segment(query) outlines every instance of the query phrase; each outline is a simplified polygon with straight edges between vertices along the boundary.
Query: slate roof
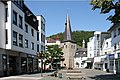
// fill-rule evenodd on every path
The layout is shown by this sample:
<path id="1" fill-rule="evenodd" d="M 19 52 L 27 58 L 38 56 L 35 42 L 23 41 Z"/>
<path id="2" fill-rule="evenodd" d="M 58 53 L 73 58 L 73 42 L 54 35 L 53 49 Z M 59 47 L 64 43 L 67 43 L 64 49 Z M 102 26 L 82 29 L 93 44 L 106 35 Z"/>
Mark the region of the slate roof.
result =
<path id="1" fill-rule="evenodd" d="M 77 57 L 87 57 L 87 48 L 78 48 L 76 52 L 74 57 L 76 58 Z"/>
<path id="2" fill-rule="evenodd" d="M 68 14 L 66 18 L 65 28 L 64 37 L 64 41 L 71 40 L 72 40 L 72 34 L 70 21 Z"/>

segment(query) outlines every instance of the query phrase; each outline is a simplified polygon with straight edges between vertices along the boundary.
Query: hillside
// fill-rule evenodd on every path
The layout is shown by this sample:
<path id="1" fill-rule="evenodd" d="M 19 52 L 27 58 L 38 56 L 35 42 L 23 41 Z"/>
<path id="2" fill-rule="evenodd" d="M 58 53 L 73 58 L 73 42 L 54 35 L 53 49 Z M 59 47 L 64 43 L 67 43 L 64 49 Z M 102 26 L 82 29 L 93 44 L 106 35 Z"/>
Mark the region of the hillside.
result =
<path id="1" fill-rule="evenodd" d="M 73 40 L 75 40 L 77 44 L 81 47 L 82 45 L 83 38 L 84 39 L 86 43 L 85 46 L 87 46 L 87 42 L 89 41 L 89 38 L 93 36 L 94 32 L 95 31 L 74 31 L 73 30 L 72 35 Z M 59 34 L 55 34 L 48 37 L 55 39 L 57 35 L 60 37 L 60 41 L 63 41 L 64 37 L 64 34 L 62 33 L 57 33 Z"/>

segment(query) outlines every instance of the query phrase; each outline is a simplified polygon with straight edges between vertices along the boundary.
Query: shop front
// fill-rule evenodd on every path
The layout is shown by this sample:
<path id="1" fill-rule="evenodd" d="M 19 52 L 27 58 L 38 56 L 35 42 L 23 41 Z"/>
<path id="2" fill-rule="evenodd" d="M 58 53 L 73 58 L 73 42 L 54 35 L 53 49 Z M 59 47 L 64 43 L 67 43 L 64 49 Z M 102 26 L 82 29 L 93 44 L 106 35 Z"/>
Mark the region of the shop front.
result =
<path id="1" fill-rule="evenodd" d="M 27 58 L 25 57 L 21 57 L 21 70 L 22 74 L 27 73 Z"/>
<path id="2" fill-rule="evenodd" d="M 3 70 L 3 75 L 6 76 L 7 76 L 7 70 L 8 72 L 7 63 L 7 55 L 3 54 L 2 57 Z"/>
<path id="3" fill-rule="evenodd" d="M 116 66 L 116 72 L 119 73 L 120 73 L 120 53 L 117 53 L 118 58 L 117 58 L 115 62 Z"/>
<path id="4" fill-rule="evenodd" d="M 114 68 L 114 54 L 110 54 L 108 55 L 109 57 L 109 71 L 113 72 Z"/>

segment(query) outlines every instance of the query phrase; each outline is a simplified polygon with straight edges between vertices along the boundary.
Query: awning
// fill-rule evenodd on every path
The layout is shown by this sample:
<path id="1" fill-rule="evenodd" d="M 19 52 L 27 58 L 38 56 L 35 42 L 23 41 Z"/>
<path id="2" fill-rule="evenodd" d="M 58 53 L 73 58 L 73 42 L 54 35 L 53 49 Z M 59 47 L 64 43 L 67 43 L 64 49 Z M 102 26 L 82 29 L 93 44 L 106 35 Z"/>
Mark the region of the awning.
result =
<path id="1" fill-rule="evenodd" d="M 101 62 L 96 62 L 93 64 L 103 64 L 102 60 Z"/>
<path id="2" fill-rule="evenodd" d="M 93 58 L 89 58 L 85 61 L 88 63 L 89 63 L 93 62 Z"/>

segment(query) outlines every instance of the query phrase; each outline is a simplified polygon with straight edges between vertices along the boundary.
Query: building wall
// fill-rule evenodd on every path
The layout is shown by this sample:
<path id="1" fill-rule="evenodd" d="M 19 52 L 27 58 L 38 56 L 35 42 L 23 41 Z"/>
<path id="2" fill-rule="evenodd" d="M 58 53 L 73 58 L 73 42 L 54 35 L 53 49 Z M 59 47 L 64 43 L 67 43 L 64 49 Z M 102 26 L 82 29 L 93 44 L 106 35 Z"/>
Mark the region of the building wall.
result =
<path id="1" fill-rule="evenodd" d="M 35 55 L 37 51 L 37 32 L 32 26 L 25 22 L 25 20 L 24 16 L 25 16 L 23 11 L 16 6 L 15 4 L 10 1 L 8 1 L 8 16 L 9 14 L 8 18 L 8 22 L 6 24 L 6 28 L 8 31 L 8 44 L 6 44 L 6 49 L 17 51 L 26 53 L 33 54 Z M 17 44 L 18 46 L 13 45 L 13 39 L 14 41 L 13 36 L 13 31 L 17 32 Z M 17 26 L 13 24 L 13 9 L 17 14 Z M 23 47 L 19 47 L 19 34 L 23 35 Z M 19 14 L 22 18 L 22 25 L 23 29 L 19 28 Z M 28 41 L 28 48 L 25 48 L 25 39 L 29 40 Z M 25 32 L 25 24 L 29 25 L 28 26 L 28 33 Z M 31 49 L 31 42 L 35 43 L 34 44 L 34 50 Z M 34 36 L 32 36 L 31 31 L 32 28 L 34 31 Z"/>
<path id="2" fill-rule="evenodd" d="M 0 44 L 1 48 L 5 48 L 5 9 L 6 7 L 4 3 L 0 2 L 0 11 L 1 9 L 0 16 L 0 38 L 1 36 Z"/>
<path id="3" fill-rule="evenodd" d="M 111 37 L 107 39 L 104 39 L 103 45 L 102 46 L 102 50 L 101 55 L 111 54 L 112 52 L 111 48 L 112 50 L 111 43 Z"/>
<path id="4" fill-rule="evenodd" d="M 93 58 L 94 56 L 94 37 L 90 37 L 92 38 L 89 38 L 89 42 L 87 44 L 87 54 L 88 58 Z"/>
<path id="5" fill-rule="evenodd" d="M 87 57 L 76 57 L 78 58 L 74 58 L 74 64 L 75 66 L 73 67 L 80 68 L 85 68 L 87 65 L 88 64 L 82 61 L 88 60 L 87 59 Z M 78 63 L 79 63 L 79 66 L 75 64 Z"/>
<path id="6" fill-rule="evenodd" d="M 37 32 L 38 32 L 37 28 L 34 28 L 37 26 L 32 26 L 32 24 L 28 23 L 27 22 L 25 18 L 26 17 L 26 13 L 24 12 L 23 11 L 20 7 L 16 6 L 17 4 L 17 3 L 15 4 L 11 1 L 7 1 L 7 3 L 6 5 L 0 1 L 0 11 L 1 9 L 0 16 L 0 38 L 1 36 L 0 45 L 0 76 L 17 75 L 17 74 L 28 73 L 32 73 L 37 71 L 38 69 L 38 58 L 36 53 L 37 51 L 37 44 L 41 45 L 40 44 L 39 40 L 37 40 Z M 13 24 L 13 9 L 17 14 L 17 25 Z M 17 45 L 13 45 L 14 38 L 13 35 L 13 31 L 17 32 Z M 19 26 L 19 16 L 23 17 L 22 18 L 22 30 Z M 20 33 L 23 37 L 22 39 L 23 45 L 24 46 L 21 46 L 19 45 L 20 39 L 19 35 Z M 29 40 L 28 41 L 28 48 L 25 47 L 25 39 Z M 26 32 L 25 23 L 28 27 L 28 32 Z M 31 46 L 32 41 L 34 44 L 34 49 L 32 49 L 32 44 Z M 8 9 L 7 12 L 7 22 L 6 19 L 6 8 Z M 32 17 L 36 18 L 33 13 L 32 16 Z M 32 34 L 32 29 L 34 34 L 33 36 Z M 45 36 L 45 32 L 43 32 L 44 37 Z M 44 44 L 45 40 L 44 42 L 41 44 Z M 33 20 L 35 22 L 32 18 L 31 21 Z M 5 42 L 7 41 L 8 43 Z M 7 33 L 6 31 L 7 29 Z"/>
<path id="7" fill-rule="evenodd" d="M 115 73 L 117 72 L 117 73 L 120 73 L 120 56 L 119 56 L 120 55 L 119 53 L 120 53 L 120 24 L 119 23 L 111 27 L 115 27 L 110 30 L 111 34 L 112 41 L 111 42 L 113 42 L 111 43 L 112 49 L 111 50 L 112 50 L 112 52 L 111 55 L 113 55 L 111 60 L 111 56 L 109 55 L 109 62 L 111 63 L 109 64 L 109 69 L 110 69 L 110 71 L 111 71 Z M 114 66 L 116 66 L 114 67 Z M 117 67 L 115 68 L 115 67 Z"/>
<path id="8" fill-rule="evenodd" d="M 39 44 L 40 48 L 39 46 L 40 50 L 40 51 L 44 51 L 45 53 L 45 23 L 46 23 L 45 19 L 42 15 L 38 15 L 37 18 L 38 22 L 39 26 L 38 24 L 39 35 L 40 45 Z M 42 40 L 42 38 L 43 38 L 43 39 Z"/>

